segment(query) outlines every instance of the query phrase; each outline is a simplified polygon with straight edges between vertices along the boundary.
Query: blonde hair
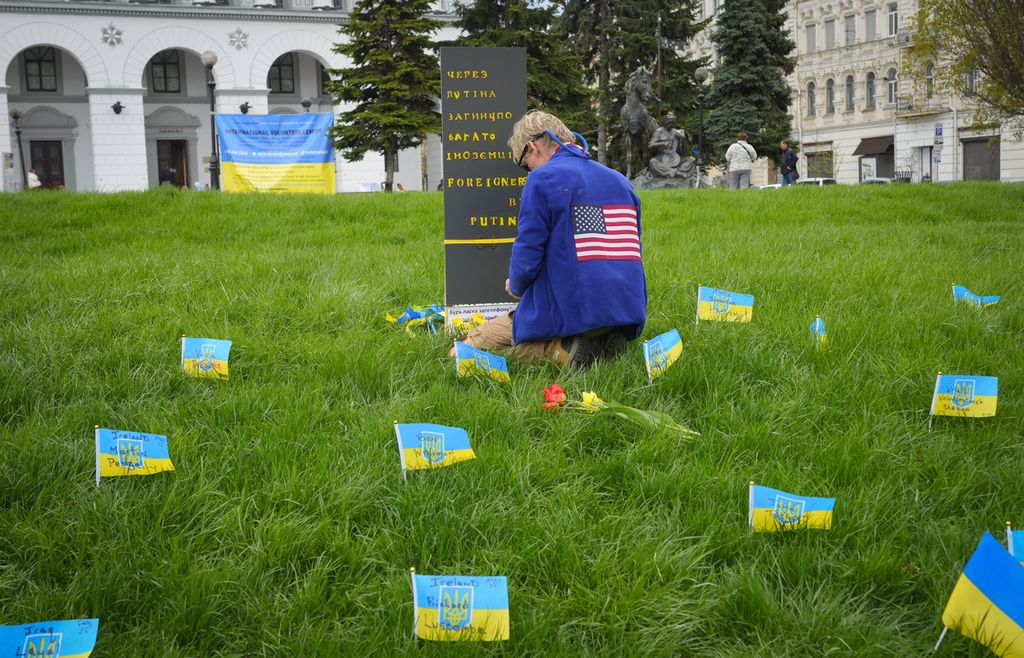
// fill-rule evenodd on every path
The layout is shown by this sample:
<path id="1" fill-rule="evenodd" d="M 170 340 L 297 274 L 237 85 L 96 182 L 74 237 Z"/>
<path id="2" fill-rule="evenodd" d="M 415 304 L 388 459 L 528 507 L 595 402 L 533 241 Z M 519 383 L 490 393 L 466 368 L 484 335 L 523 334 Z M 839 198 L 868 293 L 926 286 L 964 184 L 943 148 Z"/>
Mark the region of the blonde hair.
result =
<path id="1" fill-rule="evenodd" d="M 508 145 L 513 154 L 514 159 L 518 157 L 528 142 L 543 139 L 550 143 L 554 142 L 544 131 L 549 131 L 555 135 L 564 143 L 574 143 L 574 138 L 571 132 L 559 118 L 551 114 L 538 110 L 531 110 L 517 121 L 508 140 Z"/>

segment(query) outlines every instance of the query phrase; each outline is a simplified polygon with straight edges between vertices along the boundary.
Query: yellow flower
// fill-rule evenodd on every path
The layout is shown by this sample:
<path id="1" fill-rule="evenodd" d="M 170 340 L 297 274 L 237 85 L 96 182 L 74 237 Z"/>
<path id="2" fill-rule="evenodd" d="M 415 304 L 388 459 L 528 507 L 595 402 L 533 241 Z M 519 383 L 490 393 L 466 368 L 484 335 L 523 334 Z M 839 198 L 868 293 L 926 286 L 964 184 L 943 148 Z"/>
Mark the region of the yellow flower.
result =
<path id="1" fill-rule="evenodd" d="M 581 403 L 583 409 L 588 412 L 592 413 L 596 412 L 605 405 L 604 401 L 599 398 L 594 392 L 583 392 Z"/>
<path id="2" fill-rule="evenodd" d="M 485 323 L 485 319 L 481 313 L 472 313 L 471 320 L 474 327 L 478 327 Z"/>
<path id="3" fill-rule="evenodd" d="M 385 318 L 386 322 L 393 324 L 396 322 L 396 318 L 389 313 L 386 313 Z"/>

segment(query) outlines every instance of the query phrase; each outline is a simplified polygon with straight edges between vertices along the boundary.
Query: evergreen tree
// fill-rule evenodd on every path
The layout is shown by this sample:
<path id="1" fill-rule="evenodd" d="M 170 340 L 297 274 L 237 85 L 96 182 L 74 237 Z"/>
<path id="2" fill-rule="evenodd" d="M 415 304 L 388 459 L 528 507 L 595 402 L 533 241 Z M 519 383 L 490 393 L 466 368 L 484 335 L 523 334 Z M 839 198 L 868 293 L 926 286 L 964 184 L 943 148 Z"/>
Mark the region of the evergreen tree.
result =
<path id="1" fill-rule="evenodd" d="M 780 152 L 778 146 L 780 140 L 789 139 L 792 131 L 792 117 L 787 113 L 790 99 L 790 90 L 785 77 L 794 70 L 795 61 L 791 54 L 795 46 L 785 27 L 785 16 L 781 13 L 788 0 L 747 0 L 743 2 L 725 2 L 711 38 L 717 46 L 722 63 L 714 72 L 714 79 L 708 94 L 709 113 L 705 132 L 706 159 L 720 161 L 729 145 L 734 141 L 736 132 L 743 131 L 748 134 L 750 144 L 762 155 L 778 162 Z"/>
<path id="2" fill-rule="evenodd" d="M 598 147 L 603 163 L 617 162 L 624 150 L 618 113 L 623 101 L 623 86 L 630 73 L 641 65 L 652 69 L 656 92 L 661 102 L 649 109 L 657 120 L 670 110 L 685 118 L 684 125 L 696 125 L 696 89 L 692 74 L 700 62 L 687 61 L 676 53 L 702 26 L 693 20 L 698 0 L 564 0 L 561 18 L 563 32 L 581 55 L 588 82 L 596 85 L 598 97 Z"/>
<path id="3" fill-rule="evenodd" d="M 359 160 L 369 151 L 381 153 L 385 160 L 386 176 L 385 191 L 392 191 L 398 151 L 420 145 L 428 133 L 440 132 L 440 119 L 436 100 L 439 94 L 440 72 L 431 36 L 440 23 L 425 16 L 431 5 L 431 0 L 360 0 L 350 14 L 348 23 L 339 26 L 339 33 L 347 37 L 349 42 L 336 45 L 333 50 L 348 57 L 353 65 L 349 68 L 330 70 L 331 77 L 338 78 L 327 86 L 337 102 L 355 103 L 351 110 L 340 113 L 339 122 L 331 131 L 335 146 L 349 160 Z"/>
<path id="4" fill-rule="evenodd" d="M 527 81 L 528 107 L 544 109 L 557 115 L 574 131 L 585 133 L 597 126 L 592 104 L 592 92 L 584 85 L 579 55 L 566 43 L 552 34 L 556 8 L 549 4 L 540 5 L 531 0 L 477 0 L 469 4 L 460 4 L 458 8 L 459 19 L 458 24 L 466 34 L 456 42 L 460 46 L 493 47 L 521 47 L 526 49 L 528 77 Z"/>

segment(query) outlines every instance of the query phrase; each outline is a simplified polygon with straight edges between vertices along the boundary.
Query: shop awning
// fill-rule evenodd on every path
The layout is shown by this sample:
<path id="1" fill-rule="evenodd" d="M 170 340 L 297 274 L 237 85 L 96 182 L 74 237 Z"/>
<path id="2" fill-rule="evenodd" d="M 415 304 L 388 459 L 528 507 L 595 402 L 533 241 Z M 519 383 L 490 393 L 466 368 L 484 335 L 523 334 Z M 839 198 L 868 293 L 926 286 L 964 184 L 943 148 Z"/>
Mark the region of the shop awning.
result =
<path id="1" fill-rule="evenodd" d="M 880 155 L 893 148 L 894 142 L 893 136 L 882 136 L 862 139 L 858 147 L 854 150 L 853 155 Z"/>

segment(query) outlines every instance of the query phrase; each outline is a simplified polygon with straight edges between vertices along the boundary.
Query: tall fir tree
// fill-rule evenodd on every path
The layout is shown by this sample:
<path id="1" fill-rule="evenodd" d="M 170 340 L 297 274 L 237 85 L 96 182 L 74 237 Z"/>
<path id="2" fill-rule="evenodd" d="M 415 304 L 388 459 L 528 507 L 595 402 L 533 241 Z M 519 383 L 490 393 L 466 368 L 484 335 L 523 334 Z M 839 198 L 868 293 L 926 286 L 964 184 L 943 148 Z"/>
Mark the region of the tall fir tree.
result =
<path id="1" fill-rule="evenodd" d="M 526 49 L 528 107 L 543 109 L 559 116 L 572 129 L 585 134 L 595 128 L 597 119 L 593 109 L 592 91 L 584 84 L 579 54 L 564 41 L 552 35 L 556 7 L 550 4 L 540 4 L 533 0 L 475 0 L 475 2 L 458 5 L 459 25 L 465 33 L 455 45 L 482 47 L 521 47 Z"/>
<path id="2" fill-rule="evenodd" d="M 587 81 L 596 86 L 598 98 L 598 145 L 601 158 L 607 164 L 620 164 L 625 150 L 618 114 L 623 102 L 623 87 L 630 73 L 641 65 L 651 69 L 656 92 L 660 101 L 648 110 L 657 120 L 670 110 L 684 118 L 684 125 L 696 125 L 696 89 L 692 74 L 700 62 L 690 61 L 676 53 L 702 26 L 694 19 L 698 0 L 563 0 L 561 16 L 562 31 L 581 55 Z"/>
<path id="3" fill-rule="evenodd" d="M 440 132 L 440 117 L 437 108 L 440 80 L 440 71 L 431 36 L 440 23 L 426 16 L 432 0 L 360 0 L 351 12 L 348 23 L 339 25 L 339 33 L 347 37 L 349 41 L 335 45 L 333 51 L 349 57 L 352 67 L 329 70 L 333 79 L 327 87 L 337 103 L 355 103 L 353 109 L 338 114 L 340 120 L 331 133 L 335 146 L 350 160 L 360 160 L 370 151 L 384 155 L 386 172 L 385 191 L 392 191 L 398 151 L 420 145 L 427 134 Z"/>
<path id="4" fill-rule="evenodd" d="M 725 2 L 711 38 L 716 45 L 721 58 L 721 65 L 714 70 L 714 78 L 708 94 L 709 111 L 705 134 L 706 160 L 721 161 L 727 148 L 735 139 L 735 134 L 740 131 L 747 132 L 749 142 L 760 154 L 778 162 L 780 155 L 779 140 L 791 138 L 792 116 L 788 114 L 790 90 L 785 77 L 794 70 L 795 60 L 792 55 L 795 45 L 786 28 L 786 20 L 782 12 L 788 0 L 746 0 Z"/>

